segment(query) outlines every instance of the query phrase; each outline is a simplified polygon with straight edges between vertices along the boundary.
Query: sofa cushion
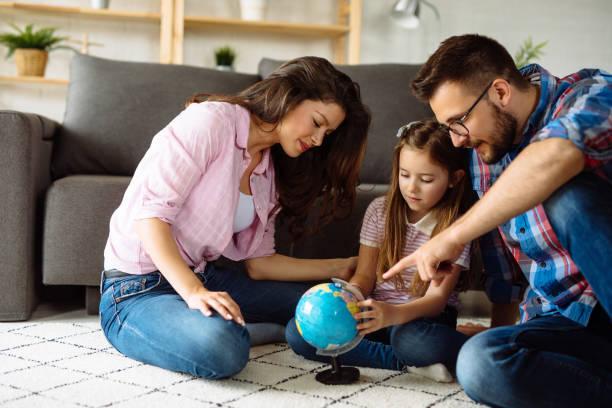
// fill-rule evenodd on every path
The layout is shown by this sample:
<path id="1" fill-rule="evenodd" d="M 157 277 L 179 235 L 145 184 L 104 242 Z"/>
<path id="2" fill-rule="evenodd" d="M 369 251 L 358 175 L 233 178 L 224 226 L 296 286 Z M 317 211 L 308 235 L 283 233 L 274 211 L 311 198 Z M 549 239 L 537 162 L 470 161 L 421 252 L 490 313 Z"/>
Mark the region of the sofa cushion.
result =
<path id="1" fill-rule="evenodd" d="M 55 179 L 70 174 L 109 174 L 131 176 L 148 147 L 153 136 L 184 108 L 186 100 L 197 93 L 233 93 L 241 90 L 260 80 L 258 75 L 244 74 L 197 67 L 116 61 L 76 53 L 70 64 L 70 79 L 64 120 L 54 148 L 52 171 Z"/>
<path id="2" fill-rule="evenodd" d="M 392 151 L 397 141 L 396 137 L 397 129 L 408 122 L 434 116 L 429 106 L 417 100 L 412 94 L 408 84 L 420 68 L 420 65 L 398 64 L 364 64 L 362 65 L 341 65 L 337 68 L 348 75 L 360 85 L 363 102 L 370 108 L 372 116 L 372 122 L 368 139 L 366 154 L 360 173 L 360 182 L 365 183 L 388 183 L 392 167 Z M 259 64 L 258 71 L 262 78 L 266 77 L 275 69 L 285 61 L 262 59 Z"/>
<path id="3" fill-rule="evenodd" d="M 60 284 L 98 286 L 103 265 L 103 254 L 109 232 L 109 219 L 120 203 L 131 178 L 127 177 L 84 175 L 67 176 L 56 181 L 50 187 L 46 198 L 44 219 L 42 271 L 44 284 L 58 285 Z"/>
<path id="4" fill-rule="evenodd" d="M 386 193 L 388 185 L 384 184 L 363 184 L 357 187 L 357 196 L 353 210 L 348 218 L 341 220 L 335 220 L 313 235 L 305 235 L 294 242 L 291 241 L 287 225 L 277 222 L 276 233 L 276 249 L 278 253 L 299 258 L 319 258 L 317 259 L 356 256 L 359 250 L 359 239 L 363 217 L 368 206 L 374 199 Z M 314 209 L 309 212 L 308 226 L 314 226 L 315 218 L 318 211 Z"/>

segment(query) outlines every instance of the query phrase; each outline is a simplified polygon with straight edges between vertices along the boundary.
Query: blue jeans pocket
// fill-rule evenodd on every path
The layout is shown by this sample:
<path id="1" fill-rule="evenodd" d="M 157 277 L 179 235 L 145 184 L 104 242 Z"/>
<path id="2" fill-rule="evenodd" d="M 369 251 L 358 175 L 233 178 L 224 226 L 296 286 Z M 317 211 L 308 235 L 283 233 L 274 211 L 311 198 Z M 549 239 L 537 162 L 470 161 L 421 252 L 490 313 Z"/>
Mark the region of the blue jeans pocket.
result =
<path id="1" fill-rule="evenodd" d="M 124 277 L 103 278 L 101 285 L 103 292 L 101 296 L 100 309 L 101 322 L 104 332 L 108 335 L 107 333 L 115 323 L 122 324 L 119 316 L 120 312 L 123 308 L 123 302 L 139 295 L 151 292 L 162 285 L 162 276 L 160 272 L 156 271 L 142 275 L 132 275 Z"/>
<path id="2" fill-rule="evenodd" d="M 153 272 L 145 275 L 136 275 L 124 278 L 118 279 L 112 284 L 113 290 L 113 297 L 115 304 L 117 304 L 132 297 L 149 292 L 161 285 L 161 273 L 157 272 Z"/>

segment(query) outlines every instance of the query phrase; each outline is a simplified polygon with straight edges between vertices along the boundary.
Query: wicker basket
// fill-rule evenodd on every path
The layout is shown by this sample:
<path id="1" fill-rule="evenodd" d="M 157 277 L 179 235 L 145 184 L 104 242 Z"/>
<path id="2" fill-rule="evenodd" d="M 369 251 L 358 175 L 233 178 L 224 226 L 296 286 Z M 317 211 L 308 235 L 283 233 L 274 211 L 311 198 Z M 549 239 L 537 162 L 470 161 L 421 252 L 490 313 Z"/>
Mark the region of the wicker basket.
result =
<path id="1" fill-rule="evenodd" d="M 48 52 L 43 50 L 35 49 L 17 49 L 15 52 L 15 57 L 19 76 L 44 76 L 44 74 L 48 57 Z"/>

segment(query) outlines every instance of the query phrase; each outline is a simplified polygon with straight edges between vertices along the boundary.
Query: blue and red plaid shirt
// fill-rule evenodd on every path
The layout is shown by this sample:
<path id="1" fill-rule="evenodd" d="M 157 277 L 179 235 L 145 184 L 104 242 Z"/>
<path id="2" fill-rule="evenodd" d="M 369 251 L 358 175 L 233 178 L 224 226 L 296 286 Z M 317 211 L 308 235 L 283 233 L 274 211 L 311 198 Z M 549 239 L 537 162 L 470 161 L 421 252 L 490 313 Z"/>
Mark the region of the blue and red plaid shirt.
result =
<path id="1" fill-rule="evenodd" d="M 521 322 L 525 322 L 538 315 L 560 313 L 570 319 L 586 326 L 597 300 L 590 286 L 566 250 L 562 247 L 547 218 L 542 205 L 539 205 L 508 221 L 481 238 L 481 244 L 486 273 L 484 285 L 492 302 L 507 303 L 525 298 L 521 305 Z M 479 198 L 483 196 L 516 156 L 530 143 L 554 137 L 570 139 L 585 155 L 585 171 L 593 172 L 612 184 L 612 75 L 600 70 L 585 69 L 561 79 L 555 77 L 538 65 L 532 64 L 521 69 L 521 73 L 533 83 L 541 87 L 540 102 L 528 120 L 521 142 L 497 163 L 488 165 L 483 163 L 476 151 L 472 151 L 471 168 L 473 187 Z"/>

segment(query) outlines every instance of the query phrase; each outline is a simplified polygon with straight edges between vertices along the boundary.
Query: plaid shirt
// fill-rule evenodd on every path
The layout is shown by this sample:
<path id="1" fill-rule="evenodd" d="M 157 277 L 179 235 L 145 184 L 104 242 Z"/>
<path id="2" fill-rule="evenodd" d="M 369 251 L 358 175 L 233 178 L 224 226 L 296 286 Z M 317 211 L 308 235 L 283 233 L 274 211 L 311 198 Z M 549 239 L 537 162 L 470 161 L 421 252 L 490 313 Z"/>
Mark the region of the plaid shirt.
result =
<path id="1" fill-rule="evenodd" d="M 527 282 L 529 286 L 521 306 L 521 321 L 525 322 L 538 315 L 559 313 L 576 322 L 586 325 L 597 300 L 590 286 L 556 236 L 547 218 L 542 205 L 539 205 L 508 221 L 481 238 L 481 243 L 486 272 L 485 287 L 492 301 L 502 303 L 520 300 Z M 522 74 L 541 88 L 540 102 L 528 120 L 521 142 L 498 162 L 490 165 L 484 164 L 476 152 L 472 151 L 471 166 L 473 187 L 479 198 L 483 196 L 516 156 L 530 143 L 554 137 L 570 139 L 583 153 L 585 160 L 585 170 L 593 172 L 612 184 L 612 75 L 602 71 L 585 69 L 561 79 L 555 77 L 534 63 L 521 69 Z"/>

